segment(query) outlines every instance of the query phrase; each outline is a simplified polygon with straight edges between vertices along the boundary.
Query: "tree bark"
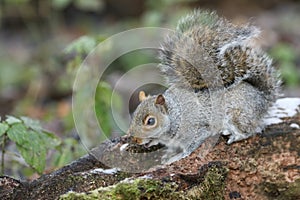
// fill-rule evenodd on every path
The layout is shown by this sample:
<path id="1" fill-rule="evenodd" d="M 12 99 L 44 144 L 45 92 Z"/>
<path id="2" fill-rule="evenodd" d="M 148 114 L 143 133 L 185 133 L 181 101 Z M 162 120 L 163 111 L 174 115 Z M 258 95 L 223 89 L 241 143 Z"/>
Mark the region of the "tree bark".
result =
<path id="1" fill-rule="evenodd" d="M 129 154 L 124 157 L 123 145 L 128 143 L 128 138 L 124 137 L 105 142 L 85 156 L 60 169 L 30 182 L 23 182 L 7 177 L 0 177 L 0 199 L 79 199 L 83 198 L 90 199 L 191 199 L 280 199 L 288 200 L 300 199 L 300 130 L 297 126 L 300 122 L 300 113 L 294 116 L 285 118 L 281 123 L 268 126 L 263 133 L 248 139 L 230 145 L 226 145 L 226 138 L 220 137 L 218 143 L 207 153 L 205 157 L 201 157 L 205 143 L 189 156 L 166 166 L 157 166 L 165 148 L 158 147 L 145 149 L 141 147 L 133 146 Z M 147 157 L 147 152 L 152 152 L 158 150 L 156 157 Z M 136 152 L 144 152 L 135 158 Z M 127 160 L 118 159 L 122 157 Z"/>

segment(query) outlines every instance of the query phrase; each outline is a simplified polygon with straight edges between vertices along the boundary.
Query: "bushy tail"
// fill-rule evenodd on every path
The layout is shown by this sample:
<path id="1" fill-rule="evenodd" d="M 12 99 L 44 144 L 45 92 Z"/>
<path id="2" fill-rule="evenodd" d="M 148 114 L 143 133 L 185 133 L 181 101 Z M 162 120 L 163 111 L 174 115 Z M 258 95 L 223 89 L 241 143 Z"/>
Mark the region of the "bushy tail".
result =
<path id="1" fill-rule="evenodd" d="M 275 69 L 272 64 L 272 60 L 261 50 L 256 48 L 253 48 L 247 45 L 234 45 L 227 48 L 220 57 L 222 63 L 219 68 L 226 68 L 230 67 L 233 68 L 233 76 L 234 81 L 233 85 L 240 82 L 240 81 L 244 81 L 249 83 L 264 93 L 266 98 L 270 101 L 274 101 L 278 95 L 281 82 L 280 81 L 278 72 Z M 225 73 L 222 77 L 226 76 Z"/>
<path id="2" fill-rule="evenodd" d="M 242 81 L 246 81 L 268 95 L 268 99 L 276 95 L 279 83 L 275 70 L 272 66 L 272 61 L 260 50 L 251 45 L 251 41 L 258 36 L 259 30 L 255 27 L 248 24 L 241 26 L 235 25 L 222 18 L 218 17 L 214 12 L 195 10 L 193 13 L 181 19 L 174 34 L 168 36 L 162 46 L 160 69 L 167 79 L 169 86 L 184 87 L 193 89 L 197 91 L 209 88 L 224 86 L 229 87 Z"/>

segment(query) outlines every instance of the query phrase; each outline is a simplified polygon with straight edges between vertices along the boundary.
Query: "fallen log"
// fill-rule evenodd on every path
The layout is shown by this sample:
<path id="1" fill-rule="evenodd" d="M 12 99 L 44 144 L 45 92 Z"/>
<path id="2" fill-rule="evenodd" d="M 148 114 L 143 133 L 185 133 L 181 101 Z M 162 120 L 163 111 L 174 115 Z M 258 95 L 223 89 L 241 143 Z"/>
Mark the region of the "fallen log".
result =
<path id="1" fill-rule="evenodd" d="M 130 146 L 127 137 L 122 137 L 109 141 L 104 142 L 85 156 L 58 170 L 29 182 L 21 182 L 9 177 L 0 177 L 0 199 L 114 199 L 263 199 L 294 199 L 300 199 L 300 106 L 300 99 L 292 99 L 278 102 L 270 112 L 271 116 L 266 119 L 268 126 L 262 133 L 248 139 L 227 146 L 225 137 L 219 137 L 216 145 L 209 149 L 204 156 L 203 152 L 207 149 L 204 142 L 194 153 L 169 165 L 163 166 L 159 165 L 160 159 L 163 154 L 164 147 L 160 146 L 149 148 Z M 299 104 L 291 105 L 299 100 Z M 154 155 L 148 152 L 155 152 Z"/>

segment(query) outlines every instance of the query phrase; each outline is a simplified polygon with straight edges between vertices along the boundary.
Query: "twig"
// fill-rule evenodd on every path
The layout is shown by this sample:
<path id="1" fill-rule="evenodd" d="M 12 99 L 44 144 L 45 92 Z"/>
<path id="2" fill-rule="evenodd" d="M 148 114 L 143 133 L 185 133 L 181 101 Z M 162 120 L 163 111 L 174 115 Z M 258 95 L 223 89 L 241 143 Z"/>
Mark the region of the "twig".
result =
<path id="1" fill-rule="evenodd" d="M 2 177 L 4 174 L 4 170 L 5 164 L 3 163 L 5 163 L 4 159 L 5 153 L 5 149 L 7 137 L 7 136 L 6 132 L 3 136 L 2 150 L 1 161 L 1 173 Z"/>

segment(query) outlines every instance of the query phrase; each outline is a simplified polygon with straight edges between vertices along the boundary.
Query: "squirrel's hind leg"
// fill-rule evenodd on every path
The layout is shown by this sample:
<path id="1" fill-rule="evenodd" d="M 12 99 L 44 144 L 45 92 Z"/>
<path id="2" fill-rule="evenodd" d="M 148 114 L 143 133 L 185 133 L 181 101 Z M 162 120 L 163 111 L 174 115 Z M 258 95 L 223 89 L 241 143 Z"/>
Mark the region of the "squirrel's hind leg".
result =
<path id="1" fill-rule="evenodd" d="M 262 118 L 267 111 L 268 103 L 263 93 L 253 86 L 247 83 L 243 82 L 231 89 L 226 93 L 226 112 L 223 126 L 222 135 L 229 135 L 229 139 L 227 142 L 228 144 L 245 139 L 263 130 Z"/>
<path id="2" fill-rule="evenodd" d="M 231 144 L 231 143 L 245 139 L 253 135 L 253 134 L 242 133 L 242 132 L 238 130 L 235 126 L 231 124 L 230 127 L 230 128 L 225 129 L 222 131 L 222 135 L 227 136 L 229 135 L 229 140 L 228 138 L 227 144 Z"/>

